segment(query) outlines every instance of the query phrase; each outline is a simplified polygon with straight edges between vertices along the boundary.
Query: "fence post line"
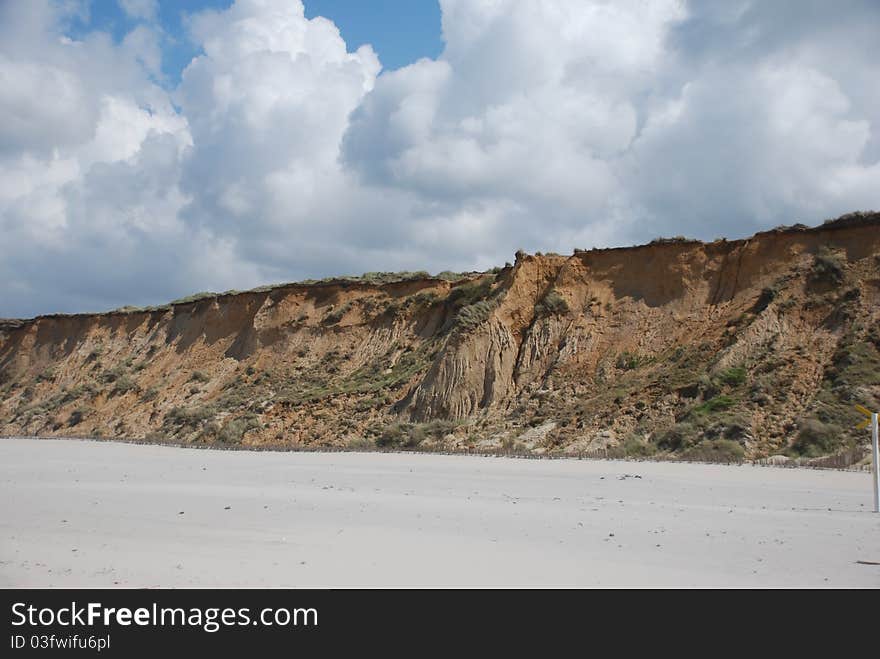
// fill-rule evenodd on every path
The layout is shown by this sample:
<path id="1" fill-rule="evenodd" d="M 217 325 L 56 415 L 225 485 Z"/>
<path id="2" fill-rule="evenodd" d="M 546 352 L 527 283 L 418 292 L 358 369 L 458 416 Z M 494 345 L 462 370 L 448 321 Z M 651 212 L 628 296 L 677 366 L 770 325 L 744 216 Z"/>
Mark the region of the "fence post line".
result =
<path id="1" fill-rule="evenodd" d="M 878 438 L 878 413 L 874 412 L 871 416 L 872 436 L 872 456 L 873 460 L 872 467 L 872 474 L 874 501 L 874 513 L 880 513 L 880 438 Z"/>

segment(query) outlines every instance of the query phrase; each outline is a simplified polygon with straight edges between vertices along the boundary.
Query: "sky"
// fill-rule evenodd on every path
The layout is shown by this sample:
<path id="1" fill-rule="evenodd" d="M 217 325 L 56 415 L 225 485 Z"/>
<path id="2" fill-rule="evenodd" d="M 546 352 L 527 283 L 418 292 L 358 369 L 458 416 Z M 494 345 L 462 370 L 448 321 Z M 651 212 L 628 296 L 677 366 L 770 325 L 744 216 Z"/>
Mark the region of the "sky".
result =
<path id="1" fill-rule="evenodd" d="M 378 270 L 469 270 L 501 265 L 518 249 L 571 253 L 573 249 L 638 244 L 660 236 L 741 237 L 781 224 L 814 224 L 849 211 L 880 208 L 880 4 L 873 0 L 688 1 L 684 0 L 304 0 L 0 0 L 0 318 L 159 304 L 197 291 L 243 289 L 265 284 Z"/>

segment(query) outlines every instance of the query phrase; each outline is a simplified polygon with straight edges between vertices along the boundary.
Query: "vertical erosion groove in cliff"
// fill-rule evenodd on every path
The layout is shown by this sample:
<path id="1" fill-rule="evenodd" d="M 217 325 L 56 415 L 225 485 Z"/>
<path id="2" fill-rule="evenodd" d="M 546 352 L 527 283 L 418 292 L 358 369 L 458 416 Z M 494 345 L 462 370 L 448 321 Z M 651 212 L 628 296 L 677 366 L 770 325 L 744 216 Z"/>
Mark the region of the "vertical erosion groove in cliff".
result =
<path id="1" fill-rule="evenodd" d="M 432 277 L 418 273 L 373 275 L 218 295 L 203 294 L 161 307 L 0 321 L 0 434 L 92 436 L 228 446 L 346 447 L 633 456 L 661 455 L 721 461 L 761 458 L 859 462 L 865 440 L 852 430 L 851 404 L 880 405 L 880 221 L 877 214 L 861 212 L 812 229 L 799 226 L 761 233 L 747 240 L 707 243 L 671 238 L 640 247 L 577 251 L 571 256 L 518 254 L 515 265 L 488 272 Z"/>

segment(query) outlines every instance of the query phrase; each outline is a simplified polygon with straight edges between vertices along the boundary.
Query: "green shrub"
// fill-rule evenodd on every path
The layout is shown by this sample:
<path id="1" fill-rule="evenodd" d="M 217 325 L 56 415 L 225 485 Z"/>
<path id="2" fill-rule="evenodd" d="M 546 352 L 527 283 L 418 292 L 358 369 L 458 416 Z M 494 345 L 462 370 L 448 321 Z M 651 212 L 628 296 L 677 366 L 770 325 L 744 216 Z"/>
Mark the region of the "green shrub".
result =
<path id="1" fill-rule="evenodd" d="M 661 434 L 657 441 L 657 447 L 664 450 L 675 451 L 692 444 L 698 434 L 698 429 L 690 423 L 684 422 L 679 422 L 674 425 Z"/>
<path id="2" fill-rule="evenodd" d="M 445 270 L 435 275 L 435 278 L 440 279 L 447 281 L 458 281 L 462 279 L 467 277 L 468 273 L 452 272 L 454 271 Z"/>
<path id="3" fill-rule="evenodd" d="M 158 387 L 152 386 L 143 392 L 141 399 L 144 402 L 149 402 L 157 398 L 159 393 Z"/>
<path id="4" fill-rule="evenodd" d="M 816 457 L 833 452 L 840 442 L 841 428 L 833 424 L 827 424 L 815 419 L 806 419 L 801 423 L 795 440 L 792 445 L 792 449 L 796 454 L 808 457 Z"/>
<path id="5" fill-rule="evenodd" d="M 336 278 L 344 281 L 363 282 L 374 284 L 382 284 L 423 279 L 427 279 L 432 276 L 426 271 L 402 271 L 400 272 L 368 272 L 358 276 Z M 329 281 L 333 281 L 332 277 Z"/>
<path id="6" fill-rule="evenodd" d="M 720 381 L 726 385 L 735 387 L 741 385 L 746 381 L 747 371 L 744 367 L 731 367 L 721 372 L 718 377 Z"/>
<path id="7" fill-rule="evenodd" d="M 446 302 L 452 309 L 457 310 L 467 306 L 472 305 L 489 297 L 492 293 L 493 276 L 484 276 L 477 280 L 466 283 L 453 287 L 446 299 Z"/>
<path id="8" fill-rule="evenodd" d="M 194 371 L 191 375 L 189 381 L 191 382 L 206 383 L 210 381 L 210 377 L 204 373 L 200 371 Z"/>
<path id="9" fill-rule="evenodd" d="M 54 381 L 56 376 L 56 372 L 54 368 L 50 366 L 36 376 L 36 382 L 47 382 Z"/>
<path id="10" fill-rule="evenodd" d="M 111 395 L 122 395 L 131 391 L 140 391 L 139 387 L 133 379 L 126 375 L 122 375 L 116 379 Z"/>
<path id="11" fill-rule="evenodd" d="M 779 291 L 774 285 L 770 287 L 765 287 L 759 296 L 752 309 L 753 313 L 759 313 L 763 311 L 778 297 Z"/>
<path id="12" fill-rule="evenodd" d="M 743 461 L 744 457 L 744 448 L 736 441 L 724 439 L 719 439 L 715 440 L 705 440 L 694 446 L 682 452 L 680 459 L 688 461 L 693 461 L 723 463 L 739 463 Z"/>
<path id="13" fill-rule="evenodd" d="M 77 386 L 70 389 L 62 389 L 61 393 L 56 397 L 62 405 L 82 398 L 85 396 L 94 396 L 97 392 L 97 388 L 91 383 Z"/>
<path id="14" fill-rule="evenodd" d="M 353 451 L 362 451 L 371 450 L 376 448 L 376 443 L 370 439 L 362 437 L 350 437 L 345 442 L 345 449 Z"/>
<path id="15" fill-rule="evenodd" d="M 691 409 L 690 415 L 697 416 L 714 413 L 727 410 L 735 405 L 735 400 L 728 395 L 718 395 L 703 403 Z"/>
<path id="16" fill-rule="evenodd" d="M 359 412 L 363 412 L 380 408 L 386 404 L 386 400 L 385 396 L 377 396 L 366 398 L 357 402 L 354 409 Z"/>
<path id="17" fill-rule="evenodd" d="M 609 451 L 609 457 L 650 457 L 656 453 L 657 447 L 634 435 L 628 435 L 621 444 Z"/>
<path id="18" fill-rule="evenodd" d="M 83 420 L 90 410 L 84 407 L 79 407 L 74 410 L 71 413 L 68 420 L 68 426 L 73 427 L 80 424 Z"/>
<path id="19" fill-rule="evenodd" d="M 201 292 L 177 299 L 169 303 L 171 305 L 178 305 L 190 303 L 210 298 L 217 297 L 217 293 L 205 291 L 206 292 Z"/>
<path id="20" fill-rule="evenodd" d="M 550 290 L 536 306 L 536 315 L 541 316 L 558 315 L 568 313 L 569 306 L 566 300 L 555 290 Z"/>
<path id="21" fill-rule="evenodd" d="M 814 283 L 823 283 L 836 285 L 842 282 L 844 278 L 844 270 L 843 265 L 838 257 L 830 250 L 826 247 L 822 247 L 815 255 L 809 277 Z"/>
<path id="22" fill-rule="evenodd" d="M 380 447 L 387 448 L 399 447 L 402 448 L 413 448 L 425 440 L 426 436 L 423 428 L 419 425 L 415 424 L 398 422 L 390 425 L 384 428 L 379 436 L 376 440 L 376 445 Z"/>
<path id="23" fill-rule="evenodd" d="M 625 351 L 617 357 L 615 364 L 618 369 L 625 370 L 632 370 L 638 368 L 642 361 L 642 359 L 639 355 Z"/>
<path id="24" fill-rule="evenodd" d="M 423 430 L 426 435 L 435 439 L 440 439 L 454 430 L 458 426 L 458 422 L 447 420 L 438 419 L 422 425 Z"/>
<path id="25" fill-rule="evenodd" d="M 432 291 L 422 291 L 415 294 L 407 299 L 408 303 L 413 305 L 418 308 L 423 307 L 430 307 L 438 303 L 438 296 L 436 292 Z"/>
<path id="26" fill-rule="evenodd" d="M 341 321 L 345 314 L 351 309 L 352 305 L 349 301 L 337 307 L 331 308 L 325 316 L 323 322 L 328 325 L 336 324 Z"/>
<path id="27" fill-rule="evenodd" d="M 428 438 L 440 439 L 451 431 L 458 425 L 454 422 L 443 420 L 436 420 L 431 422 L 418 424 L 397 422 L 385 427 L 381 432 L 375 442 L 377 446 L 385 448 L 414 448 L 418 446 Z"/>
<path id="28" fill-rule="evenodd" d="M 456 327 L 463 329 L 471 329 L 486 321 L 490 315 L 495 306 L 489 300 L 483 300 L 461 308 L 456 316 L 455 321 Z"/>
<path id="29" fill-rule="evenodd" d="M 115 367 L 104 371 L 98 378 L 102 383 L 107 384 L 114 383 L 125 374 L 125 368 L 122 364 Z"/>
<path id="30" fill-rule="evenodd" d="M 229 421 L 222 427 L 216 435 L 217 440 L 222 443 L 233 444 L 241 443 L 246 435 L 249 431 L 260 427 L 259 421 L 255 414 Z"/>
<path id="31" fill-rule="evenodd" d="M 164 425 L 172 427 L 185 428 L 193 428 L 198 426 L 210 419 L 216 414 L 216 410 L 210 406 L 198 408 L 194 408 L 174 407 L 167 413 L 164 419 Z"/>
<path id="32" fill-rule="evenodd" d="M 694 242 L 694 240 L 681 235 L 670 237 L 658 237 L 652 240 L 648 245 L 653 245 L 674 244 L 683 243 Z"/>

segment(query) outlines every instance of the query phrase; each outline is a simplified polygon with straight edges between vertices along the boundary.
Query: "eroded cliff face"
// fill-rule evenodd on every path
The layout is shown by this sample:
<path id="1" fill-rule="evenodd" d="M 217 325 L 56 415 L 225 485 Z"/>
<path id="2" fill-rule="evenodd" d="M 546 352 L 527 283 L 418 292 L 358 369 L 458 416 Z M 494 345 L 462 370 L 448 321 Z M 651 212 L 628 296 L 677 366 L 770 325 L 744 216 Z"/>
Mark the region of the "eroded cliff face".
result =
<path id="1" fill-rule="evenodd" d="M 450 280 L 424 277 L 374 283 L 342 280 L 207 297 L 156 309 L 0 322 L 0 434 L 120 437 L 216 444 L 367 447 L 377 445 L 429 449 L 569 453 L 609 451 L 611 455 L 665 453 L 709 459 L 753 458 L 777 454 L 817 456 L 861 449 L 865 438 L 853 431 L 852 403 L 880 406 L 880 214 L 849 215 L 817 228 L 792 227 L 737 241 L 660 241 L 640 247 L 577 252 L 571 256 L 519 254 L 513 266 Z"/>

